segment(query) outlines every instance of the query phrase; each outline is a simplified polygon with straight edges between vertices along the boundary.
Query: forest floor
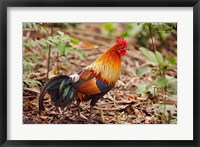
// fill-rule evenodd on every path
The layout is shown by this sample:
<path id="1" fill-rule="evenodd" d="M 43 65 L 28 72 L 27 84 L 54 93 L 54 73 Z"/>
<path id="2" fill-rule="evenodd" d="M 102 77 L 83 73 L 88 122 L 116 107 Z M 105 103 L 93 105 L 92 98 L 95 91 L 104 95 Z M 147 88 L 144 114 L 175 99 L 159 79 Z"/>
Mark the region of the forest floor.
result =
<path id="1" fill-rule="evenodd" d="M 92 123 L 95 124 L 162 124 L 169 123 L 170 120 L 177 119 L 177 111 L 169 117 L 159 113 L 154 104 L 163 104 L 163 98 L 161 94 L 158 94 L 156 102 L 154 102 L 154 98 L 149 94 L 136 95 L 136 87 L 142 83 L 146 83 L 155 79 L 155 75 L 151 73 L 144 74 L 143 76 L 139 77 L 135 75 L 136 68 L 142 65 L 145 65 L 147 58 L 137 49 L 140 47 L 133 38 L 128 41 L 129 52 L 122 58 L 122 65 L 120 78 L 113 89 L 96 103 L 92 116 Z M 78 114 L 76 104 L 76 102 L 62 109 L 56 108 L 47 93 L 44 102 L 45 110 L 39 113 L 38 108 L 38 97 L 40 92 L 41 87 L 23 87 L 23 124 L 72 124 L 76 123 L 76 119 Z M 76 47 L 81 50 L 83 50 L 87 58 L 86 60 L 82 60 L 74 54 L 67 54 L 68 61 L 65 57 L 59 57 L 58 64 L 64 68 L 59 69 L 59 74 L 68 75 L 78 72 L 85 67 L 90 64 L 115 43 L 112 39 L 102 36 L 97 33 L 90 33 L 92 28 L 87 28 L 88 32 L 73 32 L 73 30 L 66 30 L 70 35 L 79 39 L 79 43 Z M 37 66 L 33 69 L 36 74 L 36 76 L 32 78 L 43 83 L 46 81 L 46 75 L 47 55 L 46 58 L 42 58 Z M 90 108 L 90 101 L 80 103 L 81 109 L 81 114 L 82 120 L 77 123 L 81 124 L 88 124 L 88 119 Z M 170 51 L 161 43 L 158 48 L 165 57 L 176 56 L 176 54 Z M 55 67 L 57 62 L 57 56 L 56 52 L 52 52 L 51 57 L 51 63 L 50 65 L 52 72 Z M 177 98 L 170 98 L 172 99 L 167 99 L 166 104 L 177 107 Z M 166 74 L 177 78 L 177 69 L 175 68 L 168 71 Z M 41 54 L 41 51 L 32 49 L 31 52 Z M 168 45 L 173 39 L 172 35 L 167 41 Z"/>

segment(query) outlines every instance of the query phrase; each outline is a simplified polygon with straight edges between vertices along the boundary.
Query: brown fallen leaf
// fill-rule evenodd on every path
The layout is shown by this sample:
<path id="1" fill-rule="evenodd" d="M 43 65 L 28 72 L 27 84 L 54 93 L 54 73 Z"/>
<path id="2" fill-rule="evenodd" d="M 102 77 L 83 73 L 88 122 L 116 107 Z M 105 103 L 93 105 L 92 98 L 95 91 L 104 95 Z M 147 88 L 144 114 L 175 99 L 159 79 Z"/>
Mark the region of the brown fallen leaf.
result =
<path id="1" fill-rule="evenodd" d="M 80 117 L 83 119 L 88 120 L 88 118 L 84 115 L 80 113 Z"/>
<path id="2" fill-rule="evenodd" d="M 143 113 L 136 108 L 133 108 L 136 116 L 139 118 L 145 118 L 145 117 L 144 113 Z"/>
<path id="3" fill-rule="evenodd" d="M 40 116 L 38 117 L 44 120 L 48 118 L 48 116 Z"/>

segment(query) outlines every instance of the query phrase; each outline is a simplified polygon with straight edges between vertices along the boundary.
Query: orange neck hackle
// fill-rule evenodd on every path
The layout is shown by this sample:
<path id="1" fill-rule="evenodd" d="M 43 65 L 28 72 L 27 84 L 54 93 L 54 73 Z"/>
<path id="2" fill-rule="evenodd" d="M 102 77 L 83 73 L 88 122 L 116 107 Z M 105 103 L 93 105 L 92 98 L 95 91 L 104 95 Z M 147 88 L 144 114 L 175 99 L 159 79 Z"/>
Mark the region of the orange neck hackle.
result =
<path id="1" fill-rule="evenodd" d="M 115 45 L 109 49 L 97 59 L 90 65 L 85 69 L 93 70 L 94 71 L 96 75 L 101 75 L 99 76 L 109 84 L 107 85 L 114 85 L 119 78 L 120 74 L 121 64 L 121 57 L 117 50 L 118 46 L 119 45 Z"/>
<path id="2" fill-rule="evenodd" d="M 125 39 L 121 38 L 116 40 L 116 44 L 109 49 L 104 53 L 90 65 L 87 67 L 86 68 L 86 69 L 91 70 L 99 77 L 109 85 L 114 85 L 117 81 L 119 79 L 121 66 L 121 57 L 125 55 L 126 53 L 127 47 L 127 43 Z"/>

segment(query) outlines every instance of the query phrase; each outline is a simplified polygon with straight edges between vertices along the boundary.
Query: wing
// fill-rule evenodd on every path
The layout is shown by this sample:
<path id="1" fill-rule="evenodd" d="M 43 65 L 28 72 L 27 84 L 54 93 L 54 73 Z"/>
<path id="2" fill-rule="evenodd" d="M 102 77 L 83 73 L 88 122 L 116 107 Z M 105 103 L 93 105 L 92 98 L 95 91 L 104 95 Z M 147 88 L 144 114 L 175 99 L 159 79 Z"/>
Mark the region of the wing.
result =
<path id="1" fill-rule="evenodd" d="M 106 93 L 112 89 L 114 87 L 112 86 L 108 86 L 106 82 L 101 79 L 100 76 L 94 74 L 96 73 L 92 72 L 94 71 L 84 70 L 79 73 L 80 78 L 79 79 L 73 86 L 78 92 L 83 93 L 89 96 L 92 95 L 100 94 L 102 93 Z"/>

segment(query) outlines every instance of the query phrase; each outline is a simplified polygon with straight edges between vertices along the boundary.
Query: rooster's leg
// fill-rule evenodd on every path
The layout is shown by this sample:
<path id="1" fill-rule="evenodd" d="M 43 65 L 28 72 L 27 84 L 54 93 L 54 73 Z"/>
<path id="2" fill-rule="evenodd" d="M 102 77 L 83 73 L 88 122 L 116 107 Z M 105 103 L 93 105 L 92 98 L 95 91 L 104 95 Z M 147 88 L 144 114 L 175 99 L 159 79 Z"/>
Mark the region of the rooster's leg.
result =
<path id="1" fill-rule="evenodd" d="M 79 123 L 80 119 L 81 121 L 80 112 L 80 102 L 81 101 L 77 100 L 77 105 L 78 115 L 76 119 L 75 123 Z"/>
<path id="2" fill-rule="evenodd" d="M 93 105 L 90 105 L 90 114 L 89 115 L 88 122 L 91 122 L 92 113 L 93 107 Z"/>
<path id="3" fill-rule="evenodd" d="M 98 100 L 99 98 L 100 97 L 95 97 L 97 98 L 93 98 L 91 101 L 90 106 L 90 112 L 88 120 L 90 123 L 91 121 L 93 108 Z"/>
<path id="4" fill-rule="evenodd" d="M 78 115 L 79 119 L 80 117 L 80 101 L 78 99 L 77 103 Z"/>

